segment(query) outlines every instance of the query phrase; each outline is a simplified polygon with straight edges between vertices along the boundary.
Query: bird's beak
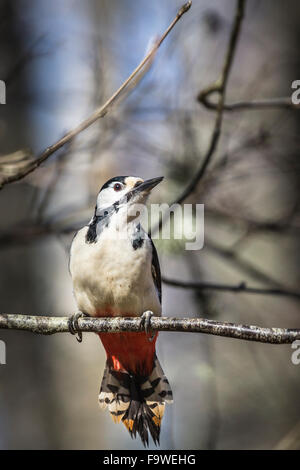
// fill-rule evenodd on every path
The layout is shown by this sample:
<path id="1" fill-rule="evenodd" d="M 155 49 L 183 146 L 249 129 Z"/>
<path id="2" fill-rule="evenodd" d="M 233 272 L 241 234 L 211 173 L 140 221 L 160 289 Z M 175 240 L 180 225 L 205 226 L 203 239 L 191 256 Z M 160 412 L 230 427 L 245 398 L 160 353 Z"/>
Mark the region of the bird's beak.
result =
<path id="1" fill-rule="evenodd" d="M 131 191 L 134 193 L 149 192 L 165 178 L 163 177 L 156 177 L 158 178 L 153 178 L 145 181 L 141 183 Z"/>
<path id="2" fill-rule="evenodd" d="M 126 204 L 130 203 L 131 204 L 142 200 L 147 199 L 148 196 L 151 190 L 157 185 L 165 178 L 163 177 L 156 177 L 158 178 L 153 178 L 142 182 L 138 182 L 136 186 L 122 197 L 119 201 L 119 204 Z"/>

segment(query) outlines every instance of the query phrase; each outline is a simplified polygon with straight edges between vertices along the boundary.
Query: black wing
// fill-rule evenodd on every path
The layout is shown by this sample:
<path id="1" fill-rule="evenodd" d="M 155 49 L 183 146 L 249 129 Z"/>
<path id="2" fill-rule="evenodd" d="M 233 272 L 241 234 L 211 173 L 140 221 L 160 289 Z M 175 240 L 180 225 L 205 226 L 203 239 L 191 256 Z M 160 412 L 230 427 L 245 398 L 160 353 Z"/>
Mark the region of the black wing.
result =
<path id="1" fill-rule="evenodd" d="M 161 273 L 160 268 L 159 261 L 156 249 L 151 237 L 150 238 L 149 236 L 152 247 L 152 265 L 151 267 L 152 275 L 155 285 L 157 289 L 160 302 L 161 303 L 162 292 L 161 289 Z"/>

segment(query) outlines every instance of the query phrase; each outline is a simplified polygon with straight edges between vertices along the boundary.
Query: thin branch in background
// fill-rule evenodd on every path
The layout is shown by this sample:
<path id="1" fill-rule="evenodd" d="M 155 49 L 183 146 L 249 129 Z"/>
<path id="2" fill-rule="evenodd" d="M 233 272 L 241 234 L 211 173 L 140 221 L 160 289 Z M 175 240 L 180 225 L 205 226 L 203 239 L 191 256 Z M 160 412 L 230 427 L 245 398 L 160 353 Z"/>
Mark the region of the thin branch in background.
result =
<path id="1" fill-rule="evenodd" d="M 266 283 L 281 290 L 282 286 L 283 285 L 271 276 L 263 272 L 252 263 L 245 259 L 237 252 L 230 248 L 226 248 L 218 244 L 211 240 L 206 239 L 206 245 L 207 249 L 215 254 L 219 257 L 224 259 L 240 270 L 246 273 L 246 274 L 263 283 Z M 288 290 L 285 286 L 284 290 Z"/>
<path id="2" fill-rule="evenodd" d="M 297 291 L 282 287 L 279 283 L 259 271 L 251 265 L 249 266 L 246 261 L 239 258 L 237 254 L 231 250 L 225 249 L 208 241 L 208 248 L 217 252 L 217 254 L 230 260 L 235 264 L 237 263 L 239 268 L 245 271 L 249 274 L 258 278 L 262 278 L 262 282 L 267 282 L 272 284 L 276 284 L 276 287 L 268 288 L 250 287 L 243 281 L 237 284 L 232 285 L 212 282 L 198 282 L 177 280 L 168 278 L 163 275 L 162 280 L 167 285 L 179 288 L 201 290 L 212 290 L 227 291 L 235 293 L 257 294 L 261 295 L 280 296 L 291 297 L 296 299 L 300 299 L 300 291 Z M 4 248 L 9 246 L 21 244 L 32 243 L 38 238 L 52 235 L 59 237 L 73 233 L 85 223 L 82 221 L 78 222 L 78 227 L 71 226 L 57 227 L 51 224 L 41 223 L 26 225 L 25 220 L 8 232 L 0 234 L 0 248 Z"/>
<path id="3" fill-rule="evenodd" d="M 300 338 L 300 329 L 274 328 L 266 328 L 257 326 L 236 324 L 227 322 L 221 322 L 200 318 L 179 318 L 157 317 L 153 316 L 151 319 L 151 327 L 152 331 L 185 332 L 204 333 L 219 336 L 265 343 L 276 344 L 289 344 Z M 18 314 L 5 314 L 0 314 L 0 329 L 23 330 L 35 333 L 47 335 L 58 333 L 70 332 L 69 327 L 69 317 L 55 317 L 37 316 Z M 78 320 L 78 332 L 104 332 L 108 333 L 123 332 L 141 332 L 145 330 L 141 318 L 133 317 L 117 317 L 99 318 L 85 317 Z"/>
<path id="4" fill-rule="evenodd" d="M 244 17 L 244 12 L 246 0 L 237 0 L 236 13 L 231 31 L 227 50 L 220 78 L 216 82 L 200 92 L 199 96 L 208 96 L 209 94 L 217 92 L 219 96 L 217 107 L 217 112 L 213 130 L 208 148 L 200 167 L 185 189 L 171 204 L 181 204 L 196 188 L 203 177 L 214 153 L 217 147 L 221 131 L 223 115 L 223 109 L 225 101 L 226 89 L 229 75 L 236 49 L 241 28 L 242 21 Z M 167 210 L 167 213 L 161 216 L 159 222 L 151 231 L 152 234 L 160 230 L 169 213 Z"/>
<path id="5" fill-rule="evenodd" d="M 298 422 L 288 431 L 288 433 L 283 436 L 273 449 L 274 450 L 299 450 L 300 446 L 300 421 L 296 421 Z"/>
<path id="6" fill-rule="evenodd" d="M 44 151 L 34 160 L 31 159 L 29 164 L 22 168 L 16 173 L 10 175 L 3 178 L 0 183 L 0 190 L 6 185 L 20 180 L 35 170 L 55 152 L 69 142 L 99 119 L 105 116 L 111 109 L 114 104 L 122 97 L 124 98 L 140 80 L 151 64 L 158 49 L 173 28 L 183 15 L 190 9 L 192 2 L 190 1 L 181 7 L 176 16 L 164 33 L 157 41 L 141 62 L 113 95 L 98 109 L 94 113 L 75 128 L 67 133 L 59 140 Z"/>
<path id="7" fill-rule="evenodd" d="M 300 232 L 300 226 L 295 225 L 291 224 L 290 219 L 293 219 L 289 215 L 279 220 L 269 220 L 263 221 L 252 219 L 242 214 L 235 213 L 233 214 L 218 208 L 212 208 L 206 207 L 206 216 L 215 218 L 217 220 L 224 222 L 246 225 L 247 231 L 254 232 L 268 232 L 282 234 L 290 234 L 294 236 L 299 236 Z"/>
<path id="8" fill-rule="evenodd" d="M 293 297 L 300 300 L 300 292 L 282 289 L 280 288 L 262 288 L 248 287 L 245 281 L 243 281 L 237 284 L 231 284 L 233 285 L 217 283 L 201 282 L 184 281 L 167 278 L 163 276 L 162 281 L 166 284 L 178 288 L 200 290 L 212 290 L 227 291 L 235 293 L 257 294 L 261 295 L 280 296 Z"/>
<path id="9" fill-rule="evenodd" d="M 275 98 L 264 99 L 249 101 L 242 101 L 229 104 L 224 104 L 223 109 L 224 112 L 231 112 L 245 110 L 259 110 L 279 108 L 300 110 L 300 104 L 297 105 L 292 102 L 291 97 L 279 97 Z M 206 109 L 213 111 L 217 111 L 218 104 L 213 102 L 209 100 L 209 95 L 199 95 L 198 100 L 202 104 L 204 105 Z"/>
<path id="10" fill-rule="evenodd" d="M 59 161 L 56 160 L 56 165 L 54 170 L 55 172 L 50 182 L 46 188 L 41 198 L 37 204 L 35 211 L 35 220 L 37 224 L 42 222 L 45 213 L 48 207 L 52 197 L 56 190 L 61 177 L 65 169 L 66 164 L 69 157 L 72 152 L 72 149 L 74 141 L 66 145 L 59 158 Z"/>
<path id="11" fill-rule="evenodd" d="M 237 0 L 237 4 L 235 16 L 231 32 L 227 51 L 222 71 L 221 76 L 216 82 L 200 92 L 201 97 L 216 91 L 219 95 L 219 98 L 216 110 L 217 112 L 215 123 L 208 150 L 198 171 L 180 196 L 176 198 L 173 203 L 182 203 L 194 190 L 204 175 L 207 167 L 217 147 L 221 131 L 223 116 L 223 111 L 226 95 L 226 88 L 238 41 L 241 28 L 242 21 L 244 17 L 244 12 L 246 0 Z"/>
<path id="12" fill-rule="evenodd" d="M 13 81 L 19 77 L 24 67 L 29 65 L 27 64 L 34 59 L 42 57 L 50 53 L 46 51 L 39 51 L 37 47 L 46 38 L 47 34 L 42 34 L 37 38 L 24 54 L 20 57 L 18 59 L 11 69 L 4 78 L 4 81 L 7 87 L 11 85 Z"/>

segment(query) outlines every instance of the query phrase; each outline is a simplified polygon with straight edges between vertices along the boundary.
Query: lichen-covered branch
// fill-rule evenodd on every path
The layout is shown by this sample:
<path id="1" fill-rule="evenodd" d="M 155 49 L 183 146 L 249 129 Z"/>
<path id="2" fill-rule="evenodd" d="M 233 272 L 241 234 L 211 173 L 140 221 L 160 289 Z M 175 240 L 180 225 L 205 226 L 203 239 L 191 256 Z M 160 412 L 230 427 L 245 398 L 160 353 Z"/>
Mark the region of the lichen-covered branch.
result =
<path id="1" fill-rule="evenodd" d="M 268 328 L 217 321 L 199 318 L 151 317 L 151 328 L 155 331 L 169 331 L 202 333 L 238 339 L 274 344 L 287 344 L 300 339 L 300 329 L 274 328 Z M 0 329 L 22 330 L 34 333 L 48 335 L 56 333 L 60 333 L 69 332 L 69 317 L 55 317 L 37 316 L 17 314 L 0 314 Z M 118 332 L 136 332 L 143 331 L 143 327 L 141 322 L 141 318 L 131 317 L 97 318 L 85 317 L 78 320 L 78 331 L 85 332 L 107 332 L 111 333 Z"/>

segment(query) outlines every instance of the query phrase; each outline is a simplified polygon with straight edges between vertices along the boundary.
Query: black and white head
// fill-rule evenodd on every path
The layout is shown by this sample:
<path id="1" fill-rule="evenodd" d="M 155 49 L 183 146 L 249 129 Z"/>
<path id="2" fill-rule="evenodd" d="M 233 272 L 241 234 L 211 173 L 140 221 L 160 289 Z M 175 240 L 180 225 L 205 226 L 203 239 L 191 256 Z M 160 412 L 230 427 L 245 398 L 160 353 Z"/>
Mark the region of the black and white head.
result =
<path id="1" fill-rule="evenodd" d="M 99 215 L 107 209 L 112 207 L 116 210 L 126 206 L 127 210 L 131 206 L 138 204 L 145 204 L 146 201 L 152 189 L 163 180 L 163 177 L 154 178 L 144 181 L 141 177 L 127 176 L 117 176 L 107 181 L 102 187 L 97 198 L 96 211 L 96 215 Z"/>
<path id="2" fill-rule="evenodd" d="M 89 224 L 86 239 L 86 243 L 95 243 L 104 230 L 109 227 L 114 229 L 114 231 L 120 233 L 125 230 L 132 229 L 130 222 L 134 222 L 135 226 L 132 230 L 140 229 L 140 225 L 139 221 L 145 208 L 146 201 L 152 189 L 163 180 L 163 177 L 154 178 L 145 181 L 141 178 L 132 176 L 117 176 L 107 181 L 102 187 L 98 195 L 94 215 Z"/>

